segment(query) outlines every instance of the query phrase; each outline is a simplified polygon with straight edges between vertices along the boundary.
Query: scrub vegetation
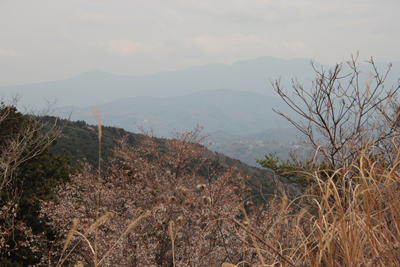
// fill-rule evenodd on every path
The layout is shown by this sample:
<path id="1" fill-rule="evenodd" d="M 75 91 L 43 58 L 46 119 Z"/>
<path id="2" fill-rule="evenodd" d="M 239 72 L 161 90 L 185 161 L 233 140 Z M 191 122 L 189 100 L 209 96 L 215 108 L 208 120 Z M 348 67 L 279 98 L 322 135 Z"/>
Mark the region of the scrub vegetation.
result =
<path id="1" fill-rule="evenodd" d="M 399 106 L 395 95 L 400 86 L 383 87 L 386 75 L 380 75 L 373 61 L 369 62 L 372 72 L 365 77 L 357 70 L 357 56 L 329 71 L 317 70 L 313 88 L 304 88 L 294 80 L 293 86 L 294 98 L 281 87 L 279 81 L 273 83 L 277 92 L 304 120 L 297 122 L 282 114 L 307 137 L 299 142 L 306 150 L 291 152 L 292 160 L 282 162 L 271 153 L 258 162 L 273 174 L 269 179 L 276 190 L 266 190 L 261 178 L 257 180 L 238 164 L 230 165 L 206 157 L 207 149 L 202 145 L 201 126 L 187 133 L 176 133 L 172 139 L 159 139 L 144 130 L 133 139 L 129 133 L 123 132 L 118 140 L 108 139 L 105 128 L 101 126 L 100 113 L 95 112 L 99 127 L 89 129 L 94 136 L 88 138 L 97 144 L 97 162 L 93 159 L 82 159 L 79 166 L 71 166 L 71 157 L 65 154 L 54 155 L 50 150 L 56 136 L 63 137 L 62 129 L 68 132 L 68 123 L 45 130 L 55 119 L 38 121 L 38 117 L 24 117 L 11 105 L 2 104 L 0 116 L 1 133 L 0 140 L 2 188 L 0 221 L 1 231 L 1 264 L 11 266 L 241 266 L 400 266 L 400 186 Z M 91 127 L 80 121 L 82 127 Z"/>

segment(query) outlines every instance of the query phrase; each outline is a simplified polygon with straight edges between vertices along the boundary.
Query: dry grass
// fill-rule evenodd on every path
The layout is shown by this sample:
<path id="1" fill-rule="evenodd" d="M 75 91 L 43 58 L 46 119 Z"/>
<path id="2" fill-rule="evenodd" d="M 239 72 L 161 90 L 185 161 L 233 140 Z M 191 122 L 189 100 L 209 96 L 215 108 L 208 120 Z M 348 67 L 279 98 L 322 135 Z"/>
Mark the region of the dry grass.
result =
<path id="1" fill-rule="evenodd" d="M 400 254 L 398 249 L 400 220 L 399 190 L 400 180 L 398 170 L 400 159 L 396 155 L 391 162 L 389 155 L 374 155 L 368 153 L 370 146 L 361 151 L 358 160 L 346 168 L 338 170 L 334 175 L 339 177 L 338 181 L 347 180 L 346 187 L 343 187 L 341 182 L 335 182 L 333 176 L 325 182 L 315 178 L 320 196 L 314 200 L 318 207 L 317 214 L 310 218 L 314 239 L 318 243 L 313 250 L 311 258 L 314 266 L 324 265 L 329 266 L 400 266 Z M 400 149 L 392 142 L 394 154 L 399 155 Z"/>
<path id="2" fill-rule="evenodd" d="M 373 154 L 372 144 L 368 145 L 360 152 L 357 160 L 348 166 L 338 169 L 328 178 L 317 172 L 308 174 L 315 184 L 308 193 L 301 197 L 301 202 L 294 201 L 287 205 L 282 205 L 280 215 L 274 219 L 274 227 L 285 221 L 290 223 L 286 223 L 287 231 L 270 238 L 258 233 L 265 232 L 265 227 L 272 227 L 265 224 L 257 225 L 250 219 L 250 225 L 237 224 L 246 231 L 248 235 L 252 236 L 247 245 L 247 249 L 252 249 L 259 258 L 258 263 L 242 262 L 236 265 L 225 264 L 224 266 L 348 266 L 400 266 L 400 176 L 399 172 L 400 158 L 400 149 L 395 140 L 391 140 L 393 154 Z M 295 236 L 292 243 L 284 245 L 284 240 L 289 232 Z M 291 207 L 297 207 L 296 214 L 287 214 Z"/>
<path id="3" fill-rule="evenodd" d="M 307 251 L 308 262 L 313 266 L 400 266 L 399 242 L 400 232 L 400 206 L 399 189 L 400 181 L 398 169 L 400 159 L 396 156 L 394 161 L 389 162 L 387 155 L 372 155 L 367 153 L 368 146 L 360 155 L 356 162 L 345 168 L 339 170 L 326 181 L 322 181 L 315 175 L 318 196 L 312 200 L 317 207 L 315 214 L 309 216 L 311 233 L 309 239 L 316 244 Z M 393 152 L 399 155 L 400 149 L 396 146 Z M 342 186 L 342 179 L 347 179 L 346 187 Z M 338 182 L 333 177 L 339 177 Z"/>

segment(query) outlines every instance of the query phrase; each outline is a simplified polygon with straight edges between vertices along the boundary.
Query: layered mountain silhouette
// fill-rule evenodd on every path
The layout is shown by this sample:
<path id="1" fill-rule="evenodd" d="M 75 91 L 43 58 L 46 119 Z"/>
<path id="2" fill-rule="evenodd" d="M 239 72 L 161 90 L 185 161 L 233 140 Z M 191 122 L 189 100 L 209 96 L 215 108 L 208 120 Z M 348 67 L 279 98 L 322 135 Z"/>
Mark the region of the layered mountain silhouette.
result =
<path id="1" fill-rule="evenodd" d="M 276 94 L 271 83 L 280 80 L 281 85 L 290 92 L 293 78 L 307 88 L 311 88 L 315 75 L 315 71 L 310 64 L 311 59 L 300 59 L 286 60 L 270 57 L 261 57 L 256 59 L 237 62 L 231 65 L 221 64 L 210 64 L 200 67 L 192 67 L 181 71 L 161 72 L 146 76 L 115 75 L 98 70 L 92 70 L 67 79 L 42 83 L 13 86 L 0 86 L 0 93 L 6 100 L 17 93 L 21 96 L 19 107 L 35 107 L 39 109 L 47 106 L 48 102 L 55 103 L 56 115 L 60 112 L 60 117 L 67 117 L 72 113 L 72 120 L 83 120 L 91 123 L 95 123 L 91 110 L 92 105 L 99 104 L 104 125 L 115 126 L 138 133 L 138 126 L 142 126 L 145 130 L 153 129 L 157 136 L 170 137 L 172 132 L 183 132 L 193 130 L 198 124 L 204 127 L 204 132 L 211 134 L 210 138 L 216 143 L 215 148 L 236 157 L 239 150 L 247 155 L 245 160 L 251 165 L 254 161 L 254 153 L 249 155 L 248 151 L 255 151 L 266 144 L 270 147 L 276 143 L 285 150 L 292 147 L 296 131 L 287 129 L 293 126 L 272 111 L 273 108 L 282 112 L 297 120 L 299 119 Z M 385 84 L 387 90 L 396 85 L 400 76 L 400 62 L 394 62 Z M 359 84 L 364 89 L 369 73 L 370 65 L 360 65 L 361 72 Z M 379 62 L 375 64 L 383 77 L 387 73 L 388 63 Z M 330 66 L 322 66 L 314 61 L 314 66 L 317 70 L 329 72 Z M 344 67 L 342 72 L 343 76 L 352 71 Z M 282 144 L 273 140 L 284 140 Z M 223 136 L 227 139 L 216 141 Z M 346 85 L 346 78 L 342 81 Z M 265 140 L 262 135 L 268 136 Z"/>
<path id="2" fill-rule="evenodd" d="M 234 134 L 246 134 L 261 131 L 272 128 L 286 128 L 291 126 L 284 119 L 272 111 L 272 108 L 279 109 L 288 114 L 292 114 L 281 99 L 252 92 L 243 92 L 225 89 L 202 91 L 179 97 L 160 98 L 148 97 L 140 97 L 128 98 L 101 105 L 102 120 L 104 125 L 117 126 L 136 133 L 140 125 L 146 130 L 153 129 L 156 135 L 170 137 L 172 132 L 183 132 L 194 129 L 198 124 L 204 127 L 206 132 L 223 131 Z M 83 120 L 89 122 L 95 122 L 90 106 L 85 108 L 74 108 L 72 115 L 72 120 Z M 71 110 L 68 106 L 62 109 L 62 116 L 66 117 Z"/>
<path id="3" fill-rule="evenodd" d="M 303 82 L 307 83 L 315 76 L 310 64 L 310 59 L 300 59 L 286 60 L 270 57 L 261 57 L 256 59 L 237 62 L 231 65 L 221 64 L 209 64 L 202 67 L 192 67 L 181 71 L 161 72 L 146 76 L 115 75 L 98 70 L 92 70 L 67 79 L 34 84 L 30 84 L 14 86 L 1 86 L 0 91 L 7 96 L 14 92 L 18 92 L 22 97 L 20 101 L 21 105 L 34 105 L 39 108 L 46 105 L 46 100 L 52 102 L 56 101 L 55 106 L 60 107 L 66 106 L 83 107 L 98 103 L 102 104 L 120 99 L 140 96 L 145 97 L 163 97 L 182 96 L 199 91 L 221 89 L 230 89 L 240 91 L 248 91 L 257 92 L 269 96 L 276 96 L 270 81 L 281 78 L 284 85 L 290 87 L 292 78 L 297 77 Z"/>

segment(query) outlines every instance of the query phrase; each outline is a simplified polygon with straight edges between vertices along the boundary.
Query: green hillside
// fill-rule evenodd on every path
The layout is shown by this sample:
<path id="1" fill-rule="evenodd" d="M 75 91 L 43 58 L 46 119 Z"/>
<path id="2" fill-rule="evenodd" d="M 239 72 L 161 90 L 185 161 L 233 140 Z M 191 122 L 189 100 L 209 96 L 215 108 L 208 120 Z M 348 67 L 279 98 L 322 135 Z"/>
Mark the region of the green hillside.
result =
<path id="1" fill-rule="evenodd" d="M 88 124 L 83 121 L 71 121 L 61 120 L 61 123 L 67 123 L 57 140 L 57 144 L 52 147 L 52 152 L 56 155 L 60 155 L 65 151 L 73 157 L 72 164 L 78 164 L 78 160 L 86 159 L 92 165 L 98 165 L 98 151 L 99 147 L 97 126 Z M 269 195 L 274 193 L 275 187 L 271 184 L 272 174 L 270 171 L 250 166 L 236 159 L 231 158 L 221 153 L 206 150 L 204 154 L 213 166 L 218 165 L 223 169 L 234 166 L 241 170 L 250 177 L 249 184 L 255 188 L 253 193 L 259 194 L 258 190 L 262 189 L 263 194 Z M 143 135 L 132 133 L 120 128 L 106 126 L 102 126 L 102 160 L 108 163 L 108 159 L 113 156 L 111 149 L 117 145 L 119 140 L 124 136 L 127 136 L 128 143 L 133 146 L 143 139 Z M 50 125 L 55 122 L 55 117 L 49 117 Z M 162 144 L 166 140 L 161 138 L 157 140 Z"/>

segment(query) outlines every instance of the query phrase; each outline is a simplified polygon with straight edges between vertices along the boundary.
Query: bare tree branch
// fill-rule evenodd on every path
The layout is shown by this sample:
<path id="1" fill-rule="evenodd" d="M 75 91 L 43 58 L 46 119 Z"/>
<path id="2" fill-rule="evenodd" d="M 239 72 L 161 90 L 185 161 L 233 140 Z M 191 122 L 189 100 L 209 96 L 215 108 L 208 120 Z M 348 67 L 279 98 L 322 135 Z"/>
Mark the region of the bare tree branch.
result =
<path id="1" fill-rule="evenodd" d="M 313 63 L 310 63 L 317 74 L 310 89 L 306 89 L 294 78 L 292 87 L 293 93 L 292 98 L 281 85 L 280 79 L 272 82 L 274 89 L 289 107 L 303 118 L 298 122 L 278 110 L 273 111 L 282 116 L 305 135 L 306 139 L 301 141 L 304 146 L 318 153 L 318 160 L 327 164 L 332 168 L 349 163 L 353 160 L 359 150 L 377 133 L 377 137 L 373 140 L 377 145 L 393 137 L 397 132 L 398 118 L 397 114 L 400 110 L 398 105 L 388 105 L 400 88 L 398 84 L 389 91 L 385 91 L 384 83 L 391 68 L 390 64 L 384 75 L 380 75 L 372 58 L 368 63 L 371 69 L 364 88 L 360 82 L 362 74 L 358 66 L 358 53 L 349 61 L 338 64 L 332 69 L 327 72 L 322 68 L 318 70 Z M 344 67 L 348 67 L 351 72 L 342 74 Z"/>

